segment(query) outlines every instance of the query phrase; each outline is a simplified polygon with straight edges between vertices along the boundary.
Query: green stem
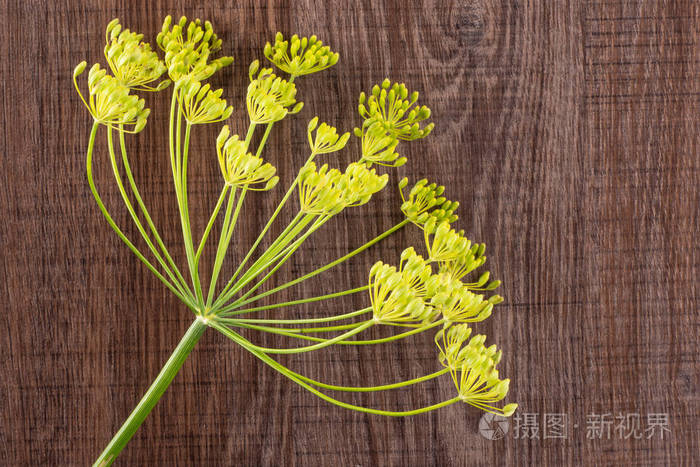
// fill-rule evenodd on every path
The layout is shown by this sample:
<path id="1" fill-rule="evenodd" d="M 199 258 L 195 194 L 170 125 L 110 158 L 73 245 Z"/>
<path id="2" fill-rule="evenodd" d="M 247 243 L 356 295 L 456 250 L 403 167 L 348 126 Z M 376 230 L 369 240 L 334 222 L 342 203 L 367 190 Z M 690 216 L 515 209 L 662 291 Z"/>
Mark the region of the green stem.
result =
<path id="1" fill-rule="evenodd" d="M 196 319 L 189 328 L 147 391 L 93 465 L 101 467 L 111 465 L 129 441 L 166 390 L 207 327 L 201 320 Z"/>
<path id="2" fill-rule="evenodd" d="M 222 297 L 227 294 L 224 299 L 223 302 L 227 301 L 232 295 L 228 295 L 227 292 L 230 287 L 241 272 L 256 249 L 281 211 L 296 186 L 299 176 L 298 174 L 273 213 L 244 258 L 234 273 L 226 286 L 223 290 Z M 315 156 L 315 154 L 311 154 L 311 156 L 307 159 L 307 163 L 311 161 Z"/>
<path id="3" fill-rule="evenodd" d="M 156 259 L 172 282 L 173 285 L 179 290 L 181 294 L 189 296 L 168 266 L 153 244 L 149 236 L 138 217 L 125 189 L 117 163 L 113 143 L 112 128 L 107 128 L 107 141 L 111 164 L 116 182 L 125 205 L 133 221 L 144 240 Z"/>
<path id="4" fill-rule="evenodd" d="M 390 229 L 376 237 L 372 240 L 342 257 L 301 277 L 298 278 L 265 292 L 250 298 L 237 304 L 238 307 L 248 304 L 280 291 L 304 281 L 321 273 L 343 262 L 365 250 L 403 227 L 410 222 L 407 218 Z"/>
<path id="5" fill-rule="evenodd" d="M 442 375 L 450 371 L 450 368 L 445 368 L 436 372 L 421 377 L 392 384 L 373 386 L 361 387 L 332 385 L 320 382 L 304 376 L 285 367 L 286 371 L 297 378 L 318 387 L 337 391 L 350 392 L 371 392 L 389 390 L 409 386 L 433 379 Z"/>
<path id="6" fill-rule="evenodd" d="M 369 285 L 330 294 L 303 299 L 281 303 L 234 311 L 237 307 L 233 306 L 218 310 L 217 314 L 220 316 L 230 316 L 278 308 L 330 299 L 355 293 L 367 290 Z M 331 318 L 322 318 L 310 320 L 282 320 L 287 323 L 296 322 L 316 322 L 331 321 L 345 318 L 336 317 Z M 263 322 L 268 320 L 244 320 L 243 321 L 252 321 Z M 348 315 L 338 315 L 349 317 Z M 368 307 L 365 312 L 370 309 Z"/>
<path id="7" fill-rule="evenodd" d="M 189 298 L 181 294 L 142 254 L 124 234 L 114 221 L 105 206 L 94 183 L 92 172 L 92 158 L 97 130 L 99 126 L 99 122 L 95 122 L 91 131 L 87 154 L 86 169 L 88 182 L 92 193 L 103 215 L 112 229 L 115 231 L 118 236 L 146 266 L 149 270 L 175 294 L 182 301 L 191 309 L 195 312 L 196 306 Z"/>
<path id="8" fill-rule="evenodd" d="M 225 184 L 222 190 L 216 205 L 204 232 L 195 255 L 195 263 L 198 267 L 200 257 L 202 253 L 207 240 L 214 223 L 217 217 L 221 207 L 225 198 L 226 193 L 229 188 L 229 184 Z"/>
<path id="9" fill-rule="evenodd" d="M 360 322 L 340 325 L 320 327 L 280 328 L 265 326 L 261 326 L 244 322 L 238 320 L 225 318 L 219 318 L 215 321 L 231 326 L 256 330 L 294 337 L 299 333 L 314 333 L 331 332 L 352 329 L 354 329 L 366 322 Z"/>
<path id="10" fill-rule="evenodd" d="M 182 151 L 182 163 L 180 175 L 181 176 L 180 183 L 181 196 L 180 211 L 183 236 L 189 269 L 198 302 L 203 303 L 202 289 L 198 272 L 195 262 L 194 249 L 191 231 L 188 203 L 187 176 L 187 168 L 190 138 L 191 128 L 192 126 L 188 121 L 186 125 L 184 144 Z M 177 138 L 178 150 L 181 148 L 179 142 L 181 117 L 178 113 L 178 129 Z"/>
<path id="11" fill-rule="evenodd" d="M 350 331 L 337 336 L 331 339 L 325 339 L 321 342 L 317 344 L 295 348 L 290 348 L 284 349 L 260 347 L 252 344 L 250 344 L 255 350 L 266 353 L 281 354 L 295 354 L 318 350 L 327 347 L 359 333 L 365 330 L 376 323 L 374 320 L 368 320 L 360 325 L 356 328 Z M 220 328 L 228 329 L 226 327 L 216 323 L 212 323 L 211 326 L 221 330 Z"/>
<path id="12" fill-rule="evenodd" d="M 122 153 L 122 158 L 126 174 L 135 197 L 140 208 L 158 244 L 169 263 L 172 269 L 177 276 L 180 283 L 185 290 L 188 296 L 193 297 L 192 291 L 189 288 L 186 281 L 175 264 L 155 226 L 136 185 L 128 159 L 124 135 L 123 131 L 119 132 L 120 145 Z M 121 131 L 122 125 L 119 126 Z"/>
<path id="13" fill-rule="evenodd" d="M 249 328 L 274 334 L 287 336 L 303 340 L 321 343 L 325 343 L 332 340 L 331 344 L 346 345 L 372 345 L 392 342 L 398 340 L 414 335 L 443 324 L 442 320 L 406 332 L 383 338 L 368 340 L 338 340 L 337 338 L 331 339 L 310 336 L 300 333 L 295 329 L 262 326 L 258 326 L 247 324 L 241 321 L 231 320 L 236 322 L 238 327 Z M 265 351 L 268 353 L 274 353 Z"/>
<path id="14" fill-rule="evenodd" d="M 208 293 L 208 297 L 212 297 L 214 293 L 214 289 L 218 278 L 218 271 L 220 270 L 225 251 L 225 244 L 228 233 L 228 229 L 233 209 L 235 196 L 237 191 L 236 187 L 231 189 L 223 222 L 216 254 L 216 256 L 211 279 Z"/>
<path id="15" fill-rule="evenodd" d="M 388 411 L 368 408 L 346 403 L 333 398 L 319 391 L 292 374 L 286 368 L 264 353 L 256 349 L 251 343 L 241 336 L 225 327 L 213 326 L 214 327 L 228 337 L 238 343 L 264 362 L 304 388 L 326 401 L 344 408 L 361 412 L 379 415 L 400 417 L 420 414 L 456 403 L 461 400 L 459 396 L 430 406 L 408 411 Z"/>

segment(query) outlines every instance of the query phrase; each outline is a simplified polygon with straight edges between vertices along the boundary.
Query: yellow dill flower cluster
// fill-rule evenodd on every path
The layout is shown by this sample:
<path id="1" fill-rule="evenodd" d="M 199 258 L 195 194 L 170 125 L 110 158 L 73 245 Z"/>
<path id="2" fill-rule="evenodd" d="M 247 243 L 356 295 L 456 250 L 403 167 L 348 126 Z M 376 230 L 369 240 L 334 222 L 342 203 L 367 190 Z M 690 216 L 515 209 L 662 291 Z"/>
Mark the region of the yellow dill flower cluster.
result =
<path id="1" fill-rule="evenodd" d="M 216 147 L 221 170 L 226 183 L 233 186 L 244 187 L 251 190 L 264 191 L 271 189 L 276 185 L 279 179 L 275 174 L 277 169 L 270 164 L 264 162 L 262 158 L 249 153 L 245 141 L 240 140 L 238 135 L 229 136 L 231 132 L 226 124 L 217 138 Z"/>
<path id="2" fill-rule="evenodd" d="M 500 378 L 496 367 L 501 359 L 502 353 L 494 344 L 486 348 L 485 343 L 486 335 L 477 335 L 469 339 L 472 331 L 468 325 L 462 324 L 442 329 L 435 335 L 435 342 L 439 350 L 439 360 L 449 370 L 461 400 L 482 410 L 499 415 L 511 416 L 517 408 L 517 403 L 506 404 L 502 409 L 491 405 L 504 399 L 508 392 L 510 380 Z"/>
<path id="3" fill-rule="evenodd" d="M 223 45 L 208 21 L 166 18 L 156 40 L 165 57 L 161 60 L 142 35 L 124 28 L 116 18 L 107 25 L 104 53 L 109 69 L 94 64 L 87 74 L 87 93 L 82 93 L 77 79 L 88 67 L 83 61 L 74 69 L 73 82 L 93 119 L 86 160 L 88 184 L 108 224 L 155 276 L 192 311 L 196 319 L 155 382 L 95 464 L 109 466 L 144 419 L 206 328 L 214 328 L 296 383 L 335 405 L 368 413 L 400 417 L 423 413 L 462 401 L 489 412 L 510 416 L 518 405 L 493 406 L 507 396 L 509 380 L 500 378 L 497 368 L 502 354 L 495 346 L 485 347 L 485 335 L 472 336 L 470 325 L 486 320 L 503 297 L 485 294 L 501 285 L 487 271 L 472 280 L 467 277 L 486 262 L 485 245 L 471 242 L 462 231 L 453 228 L 459 203 L 446 199 L 444 187 L 421 179 L 404 195 L 409 179 L 400 180 L 402 221 L 355 250 L 326 265 L 253 296 L 300 247 L 308 237 L 345 208 L 361 206 L 386 187 L 390 176 L 376 171 L 403 165 L 408 161 L 396 151 L 400 142 L 425 138 L 432 130 L 431 113 L 405 85 L 385 80 L 360 96 L 358 110 L 363 124 L 353 132 L 359 139 L 359 155 L 343 169 L 313 159 L 344 149 L 351 135 L 313 117 L 306 126 L 310 154 L 250 249 L 222 288 L 219 279 L 222 269 L 247 193 L 274 189 L 280 180 L 275 167 L 260 157 L 272 128 L 282 119 L 301 110 L 295 79 L 336 65 L 339 56 L 314 36 L 285 39 L 280 33 L 264 47 L 263 55 L 289 77 L 283 78 L 254 60 L 247 71 L 250 80 L 245 97 L 249 126 L 244 138 L 223 125 L 216 140 L 216 153 L 223 180 L 218 200 L 199 240 L 195 242 L 190 216 L 188 177 L 191 132 L 198 125 L 223 122 L 235 111 L 223 97 L 224 91 L 204 82 L 234 59 L 230 57 L 211 58 Z M 310 352 L 336 344 L 373 345 L 397 340 L 442 326 L 435 338 L 442 369 L 429 375 L 382 386 L 339 386 L 316 381 L 286 368 L 270 355 Z M 173 83 L 168 133 L 170 158 L 189 278 L 181 272 L 147 210 L 130 169 L 124 133 L 137 133 L 145 127 L 150 112 L 135 91 L 161 91 Z M 369 269 L 367 285 L 320 296 L 264 305 L 259 301 L 336 266 L 410 224 L 422 229 L 426 251 L 421 255 L 412 246 L 403 250 L 397 266 L 378 261 Z M 439 377 L 450 372 L 458 396 L 421 408 L 398 411 L 374 409 L 337 400 L 321 391 L 365 392 L 401 388 Z M 144 254 L 126 235 L 104 205 L 93 180 L 92 161 L 98 129 L 106 125 L 108 152 L 115 179 L 127 210 L 150 253 Z M 370 306 L 338 315 L 298 319 L 249 319 L 246 314 L 324 300 L 367 291 Z M 237 332 L 269 332 L 314 343 L 298 347 L 272 348 L 258 346 Z M 288 200 L 296 193 L 300 209 L 273 241 L 261 242 Z M 200 260 L 212 231 L 219 234 L 207 290 L 202 283 Z M 358 335 L 373 326 L 411 329 L 385 338 L 364 340 Z M 264 125 L 263 138 L 255 138 L 255 130 Z M 113 132 L 119 132 L 119 144 L 115 151 Z M 222 213 L 221 229 L 213 228 Z"/>
<path id="4" fill-rule="evenodd" d="M 294 77 L 319 72 L 336 64 L 340 55 L 331 51 L 330 47 L 326 46 L 314 35 L 310 37 L 300 37 L 294 33 L 290 40 L 285 40 L 282 34 L 278 32 L 273 43 L 268 42 L 264 48 L 264 56 L 282 70 Z"/>

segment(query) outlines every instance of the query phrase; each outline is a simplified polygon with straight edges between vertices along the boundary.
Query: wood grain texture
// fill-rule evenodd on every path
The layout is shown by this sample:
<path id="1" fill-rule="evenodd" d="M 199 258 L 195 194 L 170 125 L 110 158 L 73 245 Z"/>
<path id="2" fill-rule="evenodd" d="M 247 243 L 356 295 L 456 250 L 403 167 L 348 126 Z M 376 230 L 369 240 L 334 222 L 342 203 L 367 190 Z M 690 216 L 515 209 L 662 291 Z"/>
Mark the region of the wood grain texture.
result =
<path id="1" fill-rule="evenodd" d="M 404 420 L 351 413 L 316 399 L 213 331 L 207 332 L 167 392 L 121 456 L 117 465 L 690 465 L 698 462 L 698 342 L 699 187 L 700 6 L 693 0 L 526 1 L 488 0 L 398 2 L 253 2 L 116 2 L 0 1 L 3 128 L 0 185 L 2 255 L 0 273 L 2 344 L 0 348 L 0 465 L 86 465 L 95 458 L 135 404 L 191 322 L 192 315 L 134 258 L 103 221 L 86 185 L 84 156 L 90 121 L 70 83 L 73 66 L 84 59 L 91 63 L 102 57 L 104 26 L 114 17 L 153 40 L 166 13 L 210 19 L 236 63 L 214 79 L 237 109 L 229 124 L 238 132 L 245 131 L 244 97 L 248 64 L 276 32 L 316 34 L 340 53 L 341 61 L 332 70 L 299 81 L 299 97 L 307 104 L 300 115 L 276 126 L 265 153 L 288 185 L 305 155 L 305 122 L 315 114 L 347 130 L 358 124 L 356 96 L 387 76 L 421 92 L 422 101 L 432 108 L 437 130 L 428 139 L 400 146 L 409 161 L 395 176 L 426 177 L 445 185 L 451 197 L 462 202 L 459 225 L 471 239 L 487 242 L 491 273 L 503 280 L 504 305 L 477 329 L 505 350 L 500 372 L 512 378 L 510 399 L 520 403 L 520 413 L 565 413 L 570 425 L 567 439 L 485 439 L 478 434 L 479 411 L 460 405 Z M 438 367 L 430 334 L 373 349 L 333 349 L 283 360 L 307 375 L 343 384 L 379 383 L 427 374 Z M 153 114 L 145 131 L 128 141 L 133 170 L 150 210 L 180 264 L 184 263 L 166 145 L 168 96 L 147 96 Z M 315 236 L 278 276 L 298 275 L 345 253 L 400 220 L 398 192 L 389 188 L 366 207 L 346 211 Z M 369 266 L 378 258 L 393 262 L 403 248 L 421 239 L 409 228 L 326 275 L 280 294 L 281 301 L 364 284 Z M 201 233 L 221 183 L 212 147 L 218 126 L 194 131 L 190 180 L 194 230 Z M 667 439 L 586 439 L 587 415 L 605 413 L 669 413 Z M 453 396 L 449 377 L 405 392 L 368 395 L 351 400 L 389 409 L 421 406 Z M 235 244 L 247 249 L 281 195 L 280 190 L 248 199 Z M 101 141 L 96 157 L 96 179 L 118 222 L 132 238 L 137 235 L 121 205 Z M 365 305 L 367 298 L 359 296 L 289 313 L 326 314 Z M 339 165 L 351 161 L 352 150 L 335 157 Z M 260 336 L 259 342 L 273 346 L 278 340 Z M 236 257 L 226 262 L 225 271 L 232 272 Z"/>

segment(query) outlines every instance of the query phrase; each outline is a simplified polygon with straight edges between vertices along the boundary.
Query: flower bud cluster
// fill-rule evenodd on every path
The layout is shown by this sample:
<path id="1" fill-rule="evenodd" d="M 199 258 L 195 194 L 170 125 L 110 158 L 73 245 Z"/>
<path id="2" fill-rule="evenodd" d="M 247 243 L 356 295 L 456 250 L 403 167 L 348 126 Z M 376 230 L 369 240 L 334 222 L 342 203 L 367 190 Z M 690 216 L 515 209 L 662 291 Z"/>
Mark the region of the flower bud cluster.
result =
<path id="1" fill-rule="evenodd" d="M 473 337 L 464 345 L 471 334 L 471 329 L 466 325 L 456 325 L 439 331 L 435 337 L 435 341 L 440 351 L 440 360 L 443 365 L 450 369 L 459 396 L 464 402 L 486 411 L 503 415 L 510 416 L 517 409 L 517 404 L 508 404 L 501 408 L 497 408 L 491 405 L 504 399 L 509 391 L 509 379 L 500 379 L 498 370 L 496 368 L 501 359 L 502 353 L 494 344 L 486 348 L 485 343 L 486 335 L 477 335 Z"/>
<path id="2" fill-rule="evenodd" d="M 294 84 L 273 74 L 272 69 L 266 68 L 258 70 L 260 63 L 256 60 L 250 66 L 249 75 L 251 82 L 248 87 L 246 101 L 250 121 L 255 124 L 273 123 L 283 119 L 289 113 L 297 113 L 303 108 L 303 103 L 295 101 L 296 89 Z M 257 78 L 254 77 L 257 71 Z"/>
<path id="3" fill-rule="evenodd" d="M 191 124 L 203 124 L 217 122 L 227 119 L 233 112 L 233 106 L 228 106 L 227 101 L 221 98 L 223 91 L 222 89 L 212 91 L 209 84 L 203 84 L 192 75 L 186 75 L 176 82 L 176 94 L 186 120 Z"/>
<path id="4" fill-rule="evenodd" d="M 130 89 L 113 76 L 108 75 L 106 70 L 100 68 L 99 64 L 95 64 L 88 72 L 88 84 L 89 94 L 88 99 L 83 101 L 94 119 L 99 123 L 112 127 L 122 125 L 133 125 L 131 132 L 136 133 L 142 130 L 145 126 L 150 110 L 145 107 L 145 101 L 130 93 Z M 82 61 L 75 69 L 73 75 L 74 82 L 79 94 L 83 98 L 77 85 L 76 77 L 83 73 L 88 63 Z"/>
<path id="5" fill-rule="evenodd" d="M 498 294 L 486 299 L 483 295 L 473 293 L 469 284 L 465 284 L 449 275 L 439 272 L 434 275 L 430 264 L 432 260 L 422 258 L 411 246 L 402 252 L 398 271 L 393 267 L 380 262 L 376 263 L 370 273 L 369 285 L 372 291 L 370 295 L 375 319 L 380 322 L 398 323 L 403 322 L 422 322 L 431 321 L 441 316 L 443 321 L 448 324 L 458 322 L 473 322 L 482 321 L 490 316 L 494 306 L 504 300 Z M 391 308 L 387 310 L 383 301 L 378 299 L 386 296 L 392 297 Z M 420 308 L 413 300 L 419 298 L 421 302 Z M 390 275 L 388 271 L 397 272 L 401 275 Z M 381 291 L 381 295 L 377 295 L 377 291 Z M 384 271 L 383 275 L 377 272 Z"/>
<path id="6" fill-rule="evenodd" d="M 388 180 L 388 175 L 377 175 L 374 169 L 370 169 L 363 163 L 351 163 L 343 173 L 336 169 L 330 169 L 326 163 L 317 170 L 315 162 L 309 162 L 301 169 L 297 183 L 299 188 L 300 206 L 301 211 L 309 214 L 334 215 L 346 207 L 358 206 L 367 203 L 373 194 L 385 187 Z"/>
<path id="7" fill-rule="evenodd" d="M 399 184 L 400 192 L 403 203 L 401 209 L 410 221 L 422 228 L 423 228 L 427 221 L 432 219 L 438 224 L 444 222 L 452 223 L 457 220 L 458 216 L 454 214 L 460 203 L 447 200 L 443 195 L 444 191 L 444 186 L 439 186 L 434 183 L 430 183 L 425 179 L 418 181 L 411 189 L 409 193 L 408 199 L 404 197 L 403 189 L 408 185 L 408 179 L 404 177 Z"/>
<path id="8" fill-rule="evenodd" d="M 315 117 L 309 122 L 307 131 L 308 139 L 312 154 L 315 155 L 330 153 L 341 150 L 347 143 L 350 135 L 347 132 L 342 135 L 338 135 L 336 128 L 324 123 L 318 124 L 318 117 Z M 315 135 L 313 134 L 315 129 Z"/>
<path id="9" fill-rule="evenodd" d="M 423 138 L 431 132 L 435 124 L 431 123 L 423 127 L 419 124 L 429 118 L 431 113 L 429 107 L 416 105 L 418 97 L 418 92 L 409 93 L 404 83 L 392 83 L 386 78 L 381 85 L 375 85 L 371 91 L 371 95 L 367 96 L 364 92 L 359 95 L 359 113 L 365 120 L 365 126 L 369 126 L 376 122 L 381 124 L 388 135 L 401 140 L 413 140 Z"/>
<path id="10" fill-rule="evenodd" d="M 305 75 L 317 72 L 325 69 L 336 64 L 340 54 L 332 52 L 328 46 L 324 46 L 322 42 L 314 35 L 310 37 L 300 37 L 296 34 L 291 37 L 291 40 L 285 40 L 282 34 L 278 32 L 275 38 L 274 44 L 267 43 L 264 48 L 264 53 L 265 57 L 282 70 L 294 77 Z"/>
<path id="11" fill-rule="evenodd" d="M 217 138 L 216 147 L 221 171 L 226 183 L 233 186 L 244 187 L 250 190 L 263 191 L 273 188 L 277 183 L 279 179 L 275 174 L 277 169 L 270 164 L 264 162 L 262 158 L 248 152 L 245 142 L 239 139 L 238 135 L 229 136 L 230 132 L 228 126 L 224 126 Z"/>
<path id="12" fill-rule="evenodd" d="M 104 54 L 110 68 L 116 79 L 129 88 L 148 91 L 158 91 L 164 89 L 170 84 L 170 80 L 164 80 L 155 88 L 148 85 L 158 79 L 166 70 L 165 64 L 161 61 L 148 43 L 142 42 L 143 34 L 138 34 L 127 29 L 123 29 L 118 19 L 113 19 L 106 28 L 106 43 Z"/>
<path id="13" fill-rule="evenodd" d="M 165 62 L 170 78 L 175 82 L 187 75 L 199 81 L 207 79 L 217 71 L 233 62 L 233 57 L 222 57 L 209 61 L 210 53 L 220 50 L 222 42 L 213 31 L 211 23 L 207 20 L 202 27 L 202 22 L 198 19 L 189 22 L 183 15 L 177 23 L 173 24 L 171 16 L 167 16 L 164 21 L 161 32 L 157 35 L 157 42 L 159 46 L 165 53 Z"/>

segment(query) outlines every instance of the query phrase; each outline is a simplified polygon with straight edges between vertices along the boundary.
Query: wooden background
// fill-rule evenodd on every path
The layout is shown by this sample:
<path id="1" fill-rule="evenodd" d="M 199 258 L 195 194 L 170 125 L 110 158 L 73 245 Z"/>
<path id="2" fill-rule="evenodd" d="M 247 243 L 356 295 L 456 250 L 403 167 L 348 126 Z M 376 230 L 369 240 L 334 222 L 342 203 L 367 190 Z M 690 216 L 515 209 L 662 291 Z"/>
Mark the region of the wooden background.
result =
<path id="1" fill-rule="evenodd" d="M 244 97 L 248 65 L 277 31 L 318 35 L 342 55 L 337 67 L 297 82 L 303 112 L 276 126 L 265 154 L 288 185 L 305 156 L 305 123 L 315 114 L 345 130 L 357 125 L 356 95 L 386 77 L 405 82 L 432 108 L 436 130 L 428 139 L 399 146 L 410 162 L 392 173 L 392 185 L 365 207 L 349 210 L 332 221 L 299 252 L 277 278 L 301 274 L 363 243 L 401 219 L 395 182 L 405 175 L 444 183 L 451 198 L 461 202 L 459 225 L 471 239 L 487 242 L 490 270 L 505 283 L 499 292 L 507 298 L 490 319 L 475 327 L 505 351 L 500 373 L 512 378 L 510 400 L 520 403 L 519 414 L 564 413 L 569 421 L 567 439 L 485 439 L 478 434 L 479 411 L 461 404 L 410 419 L 390 419 L 344 411 L 306 393 L 212 330 L 206 333 L 168 391 L 120 457 L 117 465 L 688 465 L 698 462 L 698 246 L 699 214 L 698 173 L 700 70 L 699 3 L 687 0 L 376 2 L 254 2 L 248 1 L 168 2 L 0 1 L 3 123 L 0 183 L 2 260 L 0 272 L 2 346 L 0 352 L 0 465 L 86 465 L 95 458 L 136 403 L 193 318 L 117 239 L 100 215 L 87 187 L 83 160 L 91 121 L 70 84 L 72 69 L 80 60 L 101 61 L 105 26 L 115 16 L 153 42 L 165 14 L 210 19 L 236 63 L 213 79 L 237 109 L 229 123 L 237 133 L 245 131 Z M 283 361 L 307 375 L 342 384 L 378 384 L 427 374 L 439 368 L 430 333 L 390 345 L 366 349 L 337 348 Z M 132 165 L 146 202 L 180 263 L 184 264 L 165 139 L 169 95 L 146 96 L 153 113 L 146 130 L 129 141 Z M 405 229 L 366 254 L 275 299 L 287 300 L 364 284 L 369 266 L 376 260 L 395 261 L 401 248 L 421 242 L 417 229 Z M 219 125 L 194 129 L 190 182 L 195 232 L 201 232 L 222 184 L 212 145 Z M 644 430 L 648 413 L 668 413 L 670 433 L 664 438 L 586 439 L 588 415 L 640 413 Z M 453 397 L 453 384 L 446 378 L 403 392 L 368 395 L 348 400 L 390 409 L 416 407 Z M 284 190 L 249 197 L 227 272 L 251 243 Z M 102 132 L 96 156 L 96 180 L 117 221 L 135 237 L 108 168 Z M 286 312 L 288 316 L 335 313 L 365 306 L 365 295 Z M 354 159 L 355 142 L 329 162 L 340 165 Z M 284 345 L 279 339 L 252 335 L 259 344 Z"/>

